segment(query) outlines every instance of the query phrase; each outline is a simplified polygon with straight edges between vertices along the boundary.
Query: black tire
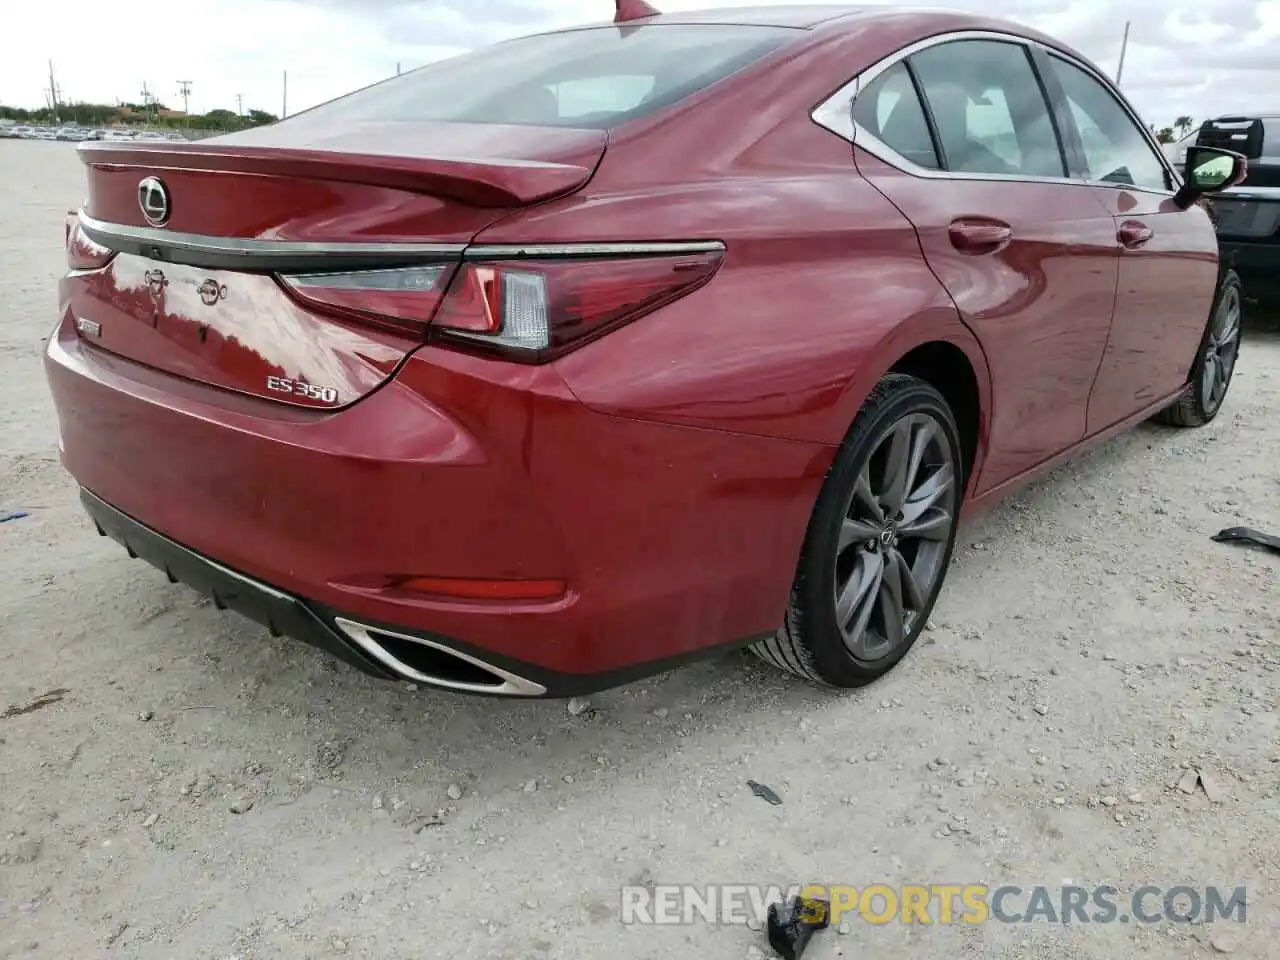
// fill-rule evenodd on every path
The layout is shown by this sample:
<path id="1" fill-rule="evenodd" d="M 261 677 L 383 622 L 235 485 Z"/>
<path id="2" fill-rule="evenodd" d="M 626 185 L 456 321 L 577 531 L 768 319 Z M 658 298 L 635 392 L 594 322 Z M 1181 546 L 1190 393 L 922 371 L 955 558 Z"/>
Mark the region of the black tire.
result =
<path id="1" fill-rule="evenodd" d="M 1242 286 L 1238 276 L 1233 270 L 1227 270 L 1222 277 L 1206 327 L 1194 361 L 1186 391 L 1180 399 L 1155 415 L 1154 420 L 1164 425 L 1187 428 L 1201 427 L 1216 419 L 1229 389 L 1240 347 L 1243 306 Z M 1233 325 L 1234 333 L 1221 342 L 1224 325 Z M 1209 379 L 1225 372 L 1225 377 L 1220 384 Z"/>
<path id="2" fill-rule="evenodd" d="M 843 689 L 865 685 L 888 673 L 909 651 L 924 628 L 942 585 L 953 553 L 964 483 L 964 468 L 956 420 L 942 395 L 928 383 L 910 375 L 892 374 L 882 378 L 865 402 L 833 461 L 811 516 L 782 629 L 772 638 L 749 648 L 763 660 L 805 679 Z M 883 499 L 875 489 L 878 480 L 891 488 L 889 463 L 902 461 L 894 445 L 905 428 L 914 472 L 907 466 L 908 479 L 899 485 L 902 507 L 895 522 L 883 510 L 896 494 Z M 837 592 L 845 564 L 845 586 L 873 584 L 854 593 L 873 599 L 855 601 L 844 619 L 837 612 Z M 892 609 L 894 580 L 903 620 L 895 631 L 885 610 Z M 884 525 L 879 538 L 862 539 L 860 532 L 878 521 Z M 862 656 L 875 640 L 886 643 L 882 656 Z M 879 578 L 868 572 L 878 551 L 881 557 Z M 850 624 L 864 623 L 860 639 L 850 636 Z M 938 525 L 944 512 L 951 518 L 944 533 Z M 926 590 L 918 578 L 926 571 L 930 577 Z M 929 528 L 929 536 L 916 537 L 911 531 Z M 910 590 L 903 564 L 912 569 Z M 936 505 L 915 513 L 926 500 Z M 883 515 L 883 521 L 862 519 L 875 514 Z M 942 488 L 949 468 L 950 488 Z M 875 609 L 863 616 L 864 603 Z M 877 617 L 882 635 L 875 634 Z"/>

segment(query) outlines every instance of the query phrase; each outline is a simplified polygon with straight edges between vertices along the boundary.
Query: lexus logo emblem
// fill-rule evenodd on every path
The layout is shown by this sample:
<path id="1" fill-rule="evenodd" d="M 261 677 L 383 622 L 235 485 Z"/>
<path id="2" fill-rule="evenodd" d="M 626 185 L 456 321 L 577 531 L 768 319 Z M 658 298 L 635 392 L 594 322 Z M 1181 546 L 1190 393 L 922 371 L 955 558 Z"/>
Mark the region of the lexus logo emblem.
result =
<path id="1" fill-rule="evenodd" d="M 141 212 L 148 223 L 154 226 L 162 226 L 167 222 L 170 216 L 170 200 L 167 188 L 162 181 L 154 177 L 147 177 L 140 181 L 138 188 L 138 199 Z"/>

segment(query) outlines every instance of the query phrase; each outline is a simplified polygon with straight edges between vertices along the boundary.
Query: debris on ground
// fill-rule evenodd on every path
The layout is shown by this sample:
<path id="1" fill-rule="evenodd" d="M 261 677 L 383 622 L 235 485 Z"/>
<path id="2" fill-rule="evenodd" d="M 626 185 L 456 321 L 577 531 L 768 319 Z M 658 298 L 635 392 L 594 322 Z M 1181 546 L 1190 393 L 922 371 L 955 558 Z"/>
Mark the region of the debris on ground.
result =
<path id="1" fill-rule="evenodd" d="M 755 796 L 765 800 L 772 805 L 781 805 L 783 801 L 780 795 L 767 785 L 759 783 L 753 780 L 746 780 L 747 785 Z"/>
<path id="2" fill-rule="evenodd" d="M 1251 543 L 1275 553 L 1280 554 L 1280 536 L 1260 532 L 1248 527 L 1239 526 L 1224 529 L 1210 538 L 1217 542 L 1234 542 Z"/>
<path id="3" fill-rule="evenodd" d="M 784 960 L 798 960 L 816 931 L 828 928 L 830 921 L 830 904 L 826 901 L 797 895 L 786 905 L 777 902 L 770 904 L 768 911 L 768 937 L 770 945 Z"/>
<path id="4" fill-rule="evenodd" d="M 414 830 L 417 834 L 429 828 L 443 826 L 445 822 L 442 813 L 438 811 L 434 814 L 418 818 L 415 823 Z"/>
<path id="5" fill-rule="evenodd" d="M 8 707 L 0 714 L 0 721 L 31 713 L 60 702 L 70 690 L 59 688 L 40 695 L 25 705 Z"/>
<path id="6" fill-rule="evenodd" d="M 29 516 L 28 512 L 18 511 L 13 511 L 0 509 L 0 523 L 4 523 L 9 521 L 21 519 Z"/>
<path id="7" fill-rule="evenodd" d="M 1225 796 L 1225 792 L 1219 780 L 1211 774 L 1196 768 L 1191 768 L 1184 773 L 1177 783 L 1177 789 L 1186 794 L 1193 794 L 1198 786 L 1202 788 L 1207 798 L 1213 803 L 1219 803 Z"/>
<path id="8" fill-rule="evenodd" d="M 1224 954 L 1233 952 L 1236 950 L 1238 943 L 1236 936 L 1230 932 L 1225 931 L 1213 934 L 1210 940 L 1210 945 L 1215 952 Z"/>
<path id="9" fill-rule="evenodd" d="M 576 717 L 582 715 L 591 711 L 592 707 L 591 701 L 587 698 L 579 697 L 574 697 L 569 700 L 567 704 L 567 712 L 572 716 Z"/>

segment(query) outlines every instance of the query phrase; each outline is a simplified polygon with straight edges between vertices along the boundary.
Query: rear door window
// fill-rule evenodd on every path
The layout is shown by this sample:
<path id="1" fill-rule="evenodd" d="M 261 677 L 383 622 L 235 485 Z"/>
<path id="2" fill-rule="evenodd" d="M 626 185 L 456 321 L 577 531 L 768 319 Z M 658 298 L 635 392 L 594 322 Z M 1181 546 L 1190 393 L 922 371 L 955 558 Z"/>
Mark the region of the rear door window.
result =
<path id="1" fill-rule="evenodd" d="M 793 28 L 723 24 L 653 24 L 639 26 L 590 28 L 519 38 L 428 65 L 296 115 L 331 123 L 428 120 L 486 124 L 533 125 L 607 129 L 670 106 L 762 58 L 785 43 L 806 34 Z"/>
<path id="2" fill-rule="evenodd" d="M 944 167 L 949 171 L 1027 177 L 1065 178 L 1065 163 L 1049 108 L 1025 47 L 1017 43 L 981 40 L 957 40 L 932 46 L 909 58 L 935 127 Z"/>

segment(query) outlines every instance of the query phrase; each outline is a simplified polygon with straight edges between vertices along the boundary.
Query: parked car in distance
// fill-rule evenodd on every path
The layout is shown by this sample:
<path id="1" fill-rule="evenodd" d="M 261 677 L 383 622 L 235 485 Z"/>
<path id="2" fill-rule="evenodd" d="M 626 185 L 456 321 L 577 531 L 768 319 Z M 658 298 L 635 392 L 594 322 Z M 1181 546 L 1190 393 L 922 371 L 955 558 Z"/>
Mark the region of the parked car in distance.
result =
<path id="1" fill-rule="evenodd" d="M 9 137 L 23 139 L 29 139 L 35 132 L 34 128 L 28 125 L 18 125 L 8 128 Z"/>
<path id="2" fill-rule="evenodd" d="M 1272 304 L 1280 303 L 1280 113 L 1280 109 L 1270 113 L 1224 116 L 1206 121 L 1197 131 L 1196 143 L 1236 150 L 1248 159 L 1247 175 L 1240 184 L 1214 197 L 1212 205 L 1218 231 L 1222 258 L 1241 278 L 1246 296 Z"/>
<path id="3" fill-rule="evenodd" d="M 1244 176 L 1238 152 L 1194 146 L 1180 179 L 1130 104 L 1098 67 L 1055 39 L 1003 20 L 907 8 L 790 6 L 662 15 L 620 0 L 616 22 L 512 40 L 418 69 L 276 123 L 196 143 L 83 143 L 90 200 L 68 218 L 67 267 L 44 363 L 58 416 L 62 457 L 99 532 L 222 605 L 327 650 L 375 676 L 494 696 L 568 696 L 608 687 L 737 645 L 808 680 L 848 688 L 880 678 L 914 646 L 941 590 L 961 521 L 1081 450 L 1150 417 L 1184 428 L 1212 422 L 1223 405 L 1239 348 L 1240 282 L 1220 267 L 1214 227 L 1200 202 Z"/>
<path id="4" fill-rule="evenodd" d="M 81 128 L 74 126 L 66 126 L 58 129 L 55 133 L 55 138 L 61 141 L 76 142 L 80 142 L 87 139 L 87 131 Z"/>
<path id="5" fill-rule="evenodd" d="M 37 128 L 32 133 L 30 138 L 39 140 L 54 141 L 58 139 L 56 132 L 48 128 Z"/>
<path id="6" fill-rule="evenodd" d="M 131 141 L 135 139 L 133 132 L 128 130 L 116 129 L 108 129 L 100 140 L 110 142 Z"/>
<path id="7" fill-rule="evenodd" d="M 1176 170 L 1182 170 L 1185 165 L 1187 149 L 1196 143 L 1198 135 L 1198 129 L 1192 129 L 1175 141 L 1162 145 L 1162 150 L 1167 158 Z"/>

